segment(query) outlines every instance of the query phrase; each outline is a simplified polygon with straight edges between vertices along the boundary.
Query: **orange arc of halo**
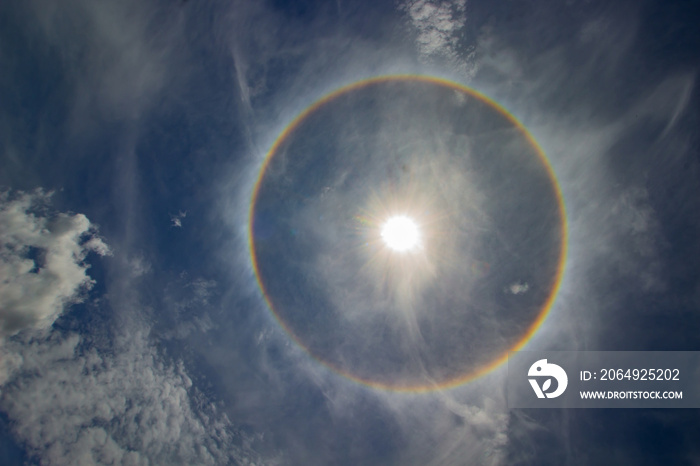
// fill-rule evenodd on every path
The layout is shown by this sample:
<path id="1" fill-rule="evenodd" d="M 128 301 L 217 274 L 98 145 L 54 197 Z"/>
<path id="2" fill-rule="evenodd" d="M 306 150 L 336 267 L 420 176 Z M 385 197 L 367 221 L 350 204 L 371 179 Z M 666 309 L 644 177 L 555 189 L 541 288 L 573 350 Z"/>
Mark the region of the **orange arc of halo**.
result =
<path id="1" fill-rule="evenodd" d="M 537 331 L 546 318 L 555 300 L 561 285 L 566 261 L 568 245 L 568 226 L 565 205 L 561 190 L 553 169 L 541 147 L 523 125 L 512 115 L 499 104 L 479 92 L 457 83 L 442 78 L 420 75 L 387 75 L 366 79 L 341 87 L 319 99 L 293 119 L 277 138 L 266 155 L 253 188 L 248 218 L 248 243 L 255 278 L 267 305 L 277 322 L 293 341 L 314 359 L 333 371 L 357 383 L 377 389 L 400 392 L 421 393 L 455 388 L 478 378 L 490 372 L 507 361 L 509 353 L 521 350 Z M 548 297 L 537 316 L 520 340 L 503 352 L 500 356 L 476 369 L 467 373 L 439 383 L 428 380 L 423 385 L 395 385 L 362 378 L 340 369 L 314 355 L 276 312 L 261 280 L 254 245 L 254 219 L 255 207 L 262 179 L 271 160 L 281 145 L 300 125 L 308 116 L 340 95 L 374 84 L 394 81 L 413 81 L 430 83 L 443 86 L 469 95 L 493 108 L 519 130 L 533 148 L 545 168 L 554 189 L 561 221 L 562 237 L 559 260 L 555 274 L 555 279 Z"/>

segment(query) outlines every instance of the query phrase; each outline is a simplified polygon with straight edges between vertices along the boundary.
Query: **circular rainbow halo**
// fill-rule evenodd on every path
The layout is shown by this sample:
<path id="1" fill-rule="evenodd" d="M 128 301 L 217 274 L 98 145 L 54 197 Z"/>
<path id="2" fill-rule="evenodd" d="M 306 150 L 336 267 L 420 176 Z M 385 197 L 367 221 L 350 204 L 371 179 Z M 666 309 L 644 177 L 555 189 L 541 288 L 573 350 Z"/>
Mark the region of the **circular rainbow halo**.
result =
<path id="1" fill-rule="evenodd" d="M 252 263 L 263 297 L 279 324 L 310 356 L 349 379 L 376 388 L 399 391 L 422 392 L 452 388 L 475 379 L 504 363 L 510 351 L 520 350 L 539 327 L 551 307 L 560 284 L 566 257 L 566 217 L 560 189 L 544 153 L 520 122 L 489 98 L 461 85 L 436 78 L 420 76 L 387 76 L 364 80 L 329 93 L 302 112 L 277 138 L 264 162 L 252 196 L 249 223 L 249 243 Z"/>

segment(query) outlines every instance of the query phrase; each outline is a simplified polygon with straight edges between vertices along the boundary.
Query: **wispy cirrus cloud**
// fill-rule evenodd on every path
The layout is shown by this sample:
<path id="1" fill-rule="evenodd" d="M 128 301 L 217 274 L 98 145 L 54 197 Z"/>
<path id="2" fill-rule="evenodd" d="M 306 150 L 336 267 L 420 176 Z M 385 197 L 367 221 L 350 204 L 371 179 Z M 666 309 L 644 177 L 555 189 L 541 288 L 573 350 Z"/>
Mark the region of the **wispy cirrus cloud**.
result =
<path id="1" fill-rule="evenodd" d="M 42 33 L 39 37 L 56 50 L 63 70 L 71 78 L 68 82 L 75 84 L 71 89 L 74 106 L 73 124 L 83 125 L 95 118 L 137 118 L 152 105 L 166 83 L 180 76 L 167 72 L 174 59 L 172 43 L 178 36 L 175 23 L 150 3 L 129 1 L 117 3 L 102 1 L 71 0 L 60 5 L 42 0 L 28 1 L 29 21 L 37 25 Z M 158 23 L 158 34 L 154 35 L 151 29 L 153 21 Z"/>

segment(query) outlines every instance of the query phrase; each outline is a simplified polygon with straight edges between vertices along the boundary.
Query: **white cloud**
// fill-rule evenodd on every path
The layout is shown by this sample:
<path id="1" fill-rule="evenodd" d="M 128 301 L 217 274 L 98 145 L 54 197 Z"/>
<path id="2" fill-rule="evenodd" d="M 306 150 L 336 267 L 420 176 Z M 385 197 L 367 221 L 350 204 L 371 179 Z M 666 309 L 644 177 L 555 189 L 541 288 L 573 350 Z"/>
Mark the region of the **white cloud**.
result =
<path id="1" fill-rule="evenodd" d="M 625 254 L 614 261 L 618 267 L 620 272 L 629 276 L 637 277 L 642 290 L 659 292 L 665 289 L 666 285 L 661 272 L 661 265 L 659 252 L 664 246 L 664 242 L 657 216 L 650 203 L 648 191 L 641 187 L 630 187 L 619 193 L 619 197 L 610 200 L 610 210 L 605 214 L 609 224 L 614 225 L 616 231 L 625 245 L 615 246 L 620 249 L 624 248 Z M 612 251 L 609 257 L 613 263 Z"/>
<path id="2" fill-rule="evenodd" d="M 207 303 L 208 299 L 212 294 L 212 290 L 217 286 L 217 282 L 214 280 L 208 280 L 201 278 L 197 278 L 187 285 L 187 287 L 192 289 L 195 297 L 202 301 L 203 303 Z"/>
<path id="3" fill-rule="evenodd" d="M 108 464 L 131 465 L 164 464 L 253 464 L 253 454 L 245 437 L 234 429 L 226 416 L 218 413 L 215 405 L 205 403 L 197 394 L 182 365 L 165 363 L 142 332 L 131 332 L 128 344 L 114 355 L 102 353 L 94 349 L 82 349 L 79 336 L 55 337 L 25 345 L 10 341 L 6 348 L 21 358 L 22 363 L 3 388 L 0 405 L 12 421 L 14 434 L 42 464 Z"/>
<path id="4" fill-rule="evenodd" d="M 22 362 L 22 358 L 18 355 L 12 352 L 7 352 L 0 343 L 0 388 L 1 388 L 16 370 L 20 367 Z M 0 389 L 0 394 L 3 392 Z"/>
<path id="5" fill-rule="evenodd" d="M 13 197 L 7 192 L 0 194 L 0 337 L 12 335 L 26 328 L 48 328 L 61 313 L 65 306 L 83 300 L 84 292 L 95 283 L 86 273 L 89 266 L 84 261 L 90 251 L 105 255 L 110 253 L 108 246 L 96 235 L 95 229 L 85 215 L 60 213 L 49 216 L 45 207 L 51 195 L 38 191 L 32 193 L 19 193 Z"/>
<path id="6" fill-rule="evenodd" d="M 217 327 L 216 323 L 212 319 L 206 310 L 210 308 L 210 299 L 214 294 L 217 284 L 216 280 L 208 280 L 201 278 L 190 280 L 187 272 L 182 272 L 179 280 L 166 288 L 166 302 L 168 306 L 168 314 L 174 317 L 174 327 L 163 332 L 160 336 L 163 340 L 176 339 L 184 339 L 194 332 L 205 333 Z"/>
<path id="7" fill-rule="evenodd" d="M 444 59 L 451 66 L 471 77 L 475 71 L 472 50 L 464 49 L 460 43 L 460 36 L 466 21 L 466 0 L 413 0 L 403 4 L 400 8 L 406 12 L 412 25 L 417 31 L 417 44 L 421 57 L 426 63 L 436 59 Z"/>
<path id="8" fill-rule="evenodd" d="M 164 332 L 160 337 L 165 340 L 174 339 L 178 339 L 182 340 L 194 333 L 205 333 L 217 327 L 208 314 L 204 314 L 202 317 L 196 316 L 191 319 L 179 324 L 172 330 Z"/>
<path id="9" fill-rule="evenodd" d="M 131 273 L 134 277 L 138 277 L 142 276 L 151 272 L 152 266 L 150 262 L 142 255 L 136 255 L 129 260 L 129 266 Z"/>
<path id="10" fill-rule="evenodd" d="M 170 219 L 172 223 L 172 226 L 175 227 L 181 228 L 182 226 L 182 220 L 186 217 L 187 213 L 186 211 L 180 211 L 178 214 L 174 215 L 170 215 Z"/>
<path id="11" fill-rule="evenodd" d="M 529 285 L 530 284 L 526 283 L 517 282 L 512 284 L 505 290 L 508 292 L 515 295 L 524 293 L 528 291 L 529 289 Z"/>
<path id="12" fill-rule="evenodd" d="M 115 346 L 84 344 L 79 335 L 62 336 L 50 326 L 68 305 L 81 300 L 94 282 L 87 273 L 86 255 L 91 251 L 103 255 L 111 253 L 106 244 L 99 238 L 89 220 L 82 214 L 52 213 L 48 208 L 50 195 L 37 190 L 33 193 L 0 193 L 0 337 L 9 336 L 27 328 L 46 329 L 46 333 L 26 333 L 14 338 L 0 339 L 0 409 L 10 420 L 13 435 L 31 457 L 41 464 L 112 465 L 186 464 L 256 464 L 257 460 L 246 437 L 234 429 L 230 421 L 194 387 L 182 364 L 166 361 L 148 340 L 149 329 L 143 326 L 124 332 Z M 206 302 L 215 282 L 196 279 L 186 287 L 198 302 Z M 147 272 L 148 264 L 138 256 L 130 264 L 134 276 Z M 213 325 L 206 319 L 194 322 L 204 329 Z M 91 334 L 90 343 L 99 337 Z"/>

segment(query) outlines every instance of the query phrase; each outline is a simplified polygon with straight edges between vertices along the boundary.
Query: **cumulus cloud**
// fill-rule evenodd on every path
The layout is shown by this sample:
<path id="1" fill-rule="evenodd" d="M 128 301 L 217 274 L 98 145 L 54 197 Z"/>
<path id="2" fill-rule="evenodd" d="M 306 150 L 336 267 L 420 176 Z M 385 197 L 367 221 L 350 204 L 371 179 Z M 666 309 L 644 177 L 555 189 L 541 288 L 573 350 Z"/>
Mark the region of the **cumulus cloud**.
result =
<path id="1" fill-rule="evenodd" d="M 96 229 L 84 215 L 63 213 L 49 214 L 46 206 L 51 195 L 38 190 L 32 193 L 19 193 L 14 197 L 8 192 L 0 194 L 0 337 L 13 335 L 26 328 L 48 328 L 61 313 L 66 305 L 81 301 L 94 282 L 87 273 L 89 266 L 84 262 L 89 252 L 94 252 L 102 256 L 110 254 L 110 249 L 96 234 Z"/>
<path id="2" fill-rule="evenodd" d="M 131 465 L 166 464 L 255 464 L 252 451 L 245 436 L 234 429 L 226 416 L 219 413 L 217 406 L 207 402 L 195 389 L 182 364 L 169 364 L 161 358 L 142 332 L 133 332 L 126 347 L 109 355 L 92 348 L 85 349 L 78 334 L 52 338 L 24 345 L 14 342 L 7 344 L 21 362 L 15 369 L 0 398 L 0 406 L 12 420 L 15 435 L 42 464 L 108 464 Z"/>

